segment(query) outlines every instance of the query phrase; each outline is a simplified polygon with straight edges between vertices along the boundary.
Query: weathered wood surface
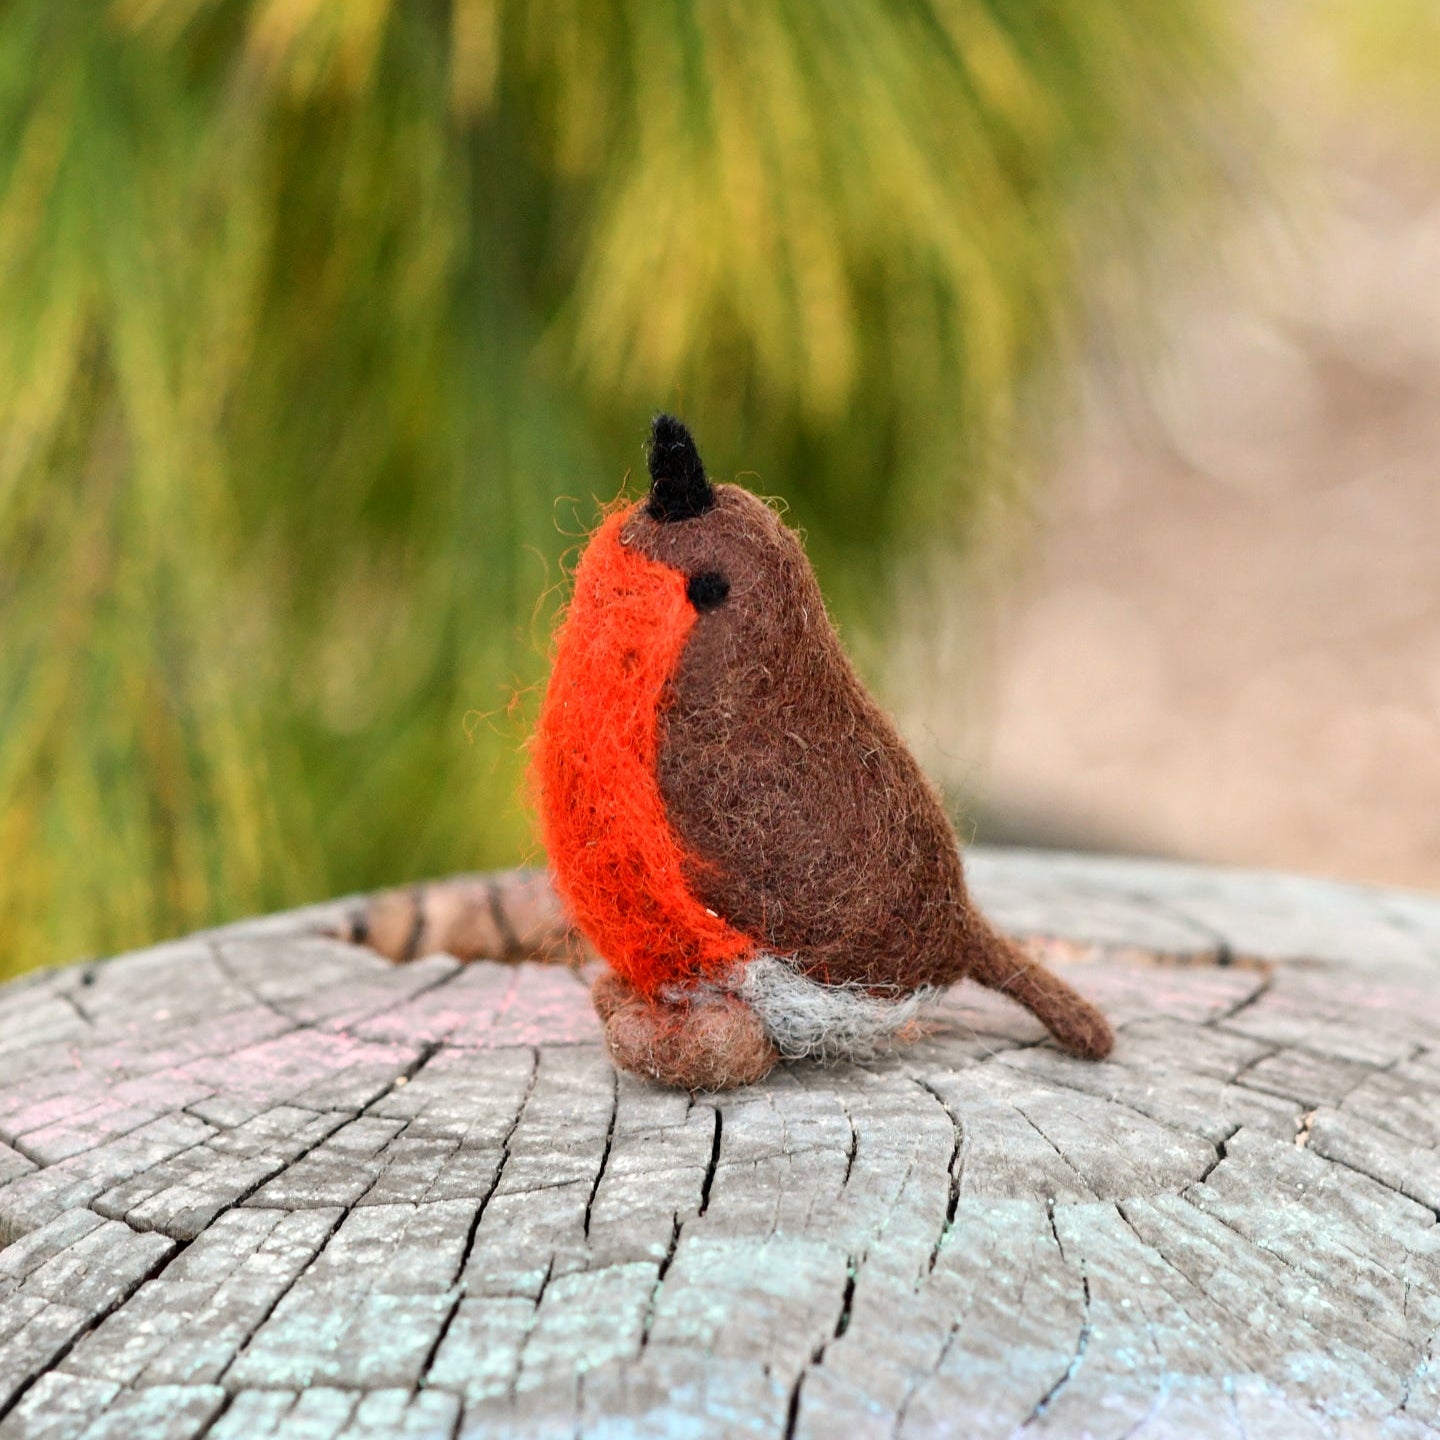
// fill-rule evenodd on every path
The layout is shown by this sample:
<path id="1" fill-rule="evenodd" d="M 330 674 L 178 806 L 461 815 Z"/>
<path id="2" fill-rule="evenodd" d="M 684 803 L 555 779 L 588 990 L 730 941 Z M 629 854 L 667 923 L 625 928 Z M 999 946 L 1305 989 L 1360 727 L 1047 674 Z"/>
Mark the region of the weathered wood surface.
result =
<path id="1" fill-rule="evenodd" d="M 336 917 L 326 906 L 33 978 L 0 989 L 0 1401 L 0 1437 L 44 1437 L 749 1436 L 1404 1436 L 1440 1433 L 1440 1383 L 1431 1360 L 1440 1312 L 1440 900 L 1297 880 L 1154 865 L 992 853 L 971 860 L 975 891 L 1002 925 L 1044 937 L 1121 1028 L 1114 1060 L 1094 1066 L 1060 1054 L 1026 1015 L 976 988 L 955 991 L 918 1044 L 865 1067 L 784 1067 L 752 1090 L 692 1099 L 615 1074 L 600 1049 L 581 978 L 566 969 L 424 959 L 402 967 L 308 932 Z"/>

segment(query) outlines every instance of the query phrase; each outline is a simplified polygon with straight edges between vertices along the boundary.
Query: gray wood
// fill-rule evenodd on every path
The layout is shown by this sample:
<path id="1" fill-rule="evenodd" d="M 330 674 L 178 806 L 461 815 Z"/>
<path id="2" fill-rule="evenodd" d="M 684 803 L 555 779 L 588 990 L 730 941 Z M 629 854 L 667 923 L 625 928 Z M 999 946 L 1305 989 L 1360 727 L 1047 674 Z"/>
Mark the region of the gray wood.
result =
<path id="1" fill-rule="evenodd" d="M 690 1098 L 615 1073 L 602 1052 L 581 969 L 427 956 L 400 966 L 333 938 L 354 905 L 316 906 L 0 988 L 0 1436 L 254 1440 L 271 1437 L 968 1436 L 1420 1436 L 1440 1433 L 1440 900 L 1278 876 L 1065 856 L 982 851 L 970 861 L 976 895 L 999 924 L 1029 937 L 1119 1024 L 1114 1058 L 1090 1065 L 1057 1051 L 1029 1016 L 978 988 L 951 993 L 913 1044 L 865 1066 L 788 1065 L 751 1090 Z M 526 900 L 543 919 L 548 901 L 532 879 Z"/>

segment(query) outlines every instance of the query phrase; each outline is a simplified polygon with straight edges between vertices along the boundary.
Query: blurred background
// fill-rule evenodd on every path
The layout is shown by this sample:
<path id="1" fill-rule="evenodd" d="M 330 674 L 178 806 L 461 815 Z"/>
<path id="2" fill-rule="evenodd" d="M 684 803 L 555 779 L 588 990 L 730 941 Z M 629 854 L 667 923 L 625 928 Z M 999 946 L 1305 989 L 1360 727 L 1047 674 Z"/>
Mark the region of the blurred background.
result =
<path id="1" fill-rule="evenodd" d="M 805 534 L 845 638 L 955 805 L 963 836 L 1276 865 L 1367 880 L 1440 886 L 1440 232 L 1440 16 L 1431 0 L 1167 0 L 837 0 L 827 5 L 616 0 L 15 0 L 0 9 L 0 974 L 143 943 L 225 918 L 415 877 L 538 858 L 524 799 L 524 746 L 568 563 L 602 503 L 637 483 L 649 414 L 672 407 L 694 425 L 711 471 L 782 499 Z"/>

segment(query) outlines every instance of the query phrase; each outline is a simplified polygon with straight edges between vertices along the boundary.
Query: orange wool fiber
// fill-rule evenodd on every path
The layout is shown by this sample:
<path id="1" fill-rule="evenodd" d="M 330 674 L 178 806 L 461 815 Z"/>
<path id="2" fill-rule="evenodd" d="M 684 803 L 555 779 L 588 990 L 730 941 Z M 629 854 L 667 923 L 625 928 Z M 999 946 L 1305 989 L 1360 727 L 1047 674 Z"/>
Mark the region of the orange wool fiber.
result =
<path id="1" fill-rule="evenodd" d="M 669 686 L 697 615 L 686 597 L 686 576 L 624 546 L 620 536 L 635 507 L 611 514 L 592 537 L 577 566 L 573 597 L 557 633 L 554 662 L 534 741 L 532 775 L 543 839 L 559 891 L 576 923 L 598 952 L 637 990 L 650 997 L 665 986 L 722 974 L 755 950 L 755 942 L 707 910 L 693 895 L 684 872 L 697 861 L 680 846 L 669 821 L 656 774 L 660 732 Z"/>

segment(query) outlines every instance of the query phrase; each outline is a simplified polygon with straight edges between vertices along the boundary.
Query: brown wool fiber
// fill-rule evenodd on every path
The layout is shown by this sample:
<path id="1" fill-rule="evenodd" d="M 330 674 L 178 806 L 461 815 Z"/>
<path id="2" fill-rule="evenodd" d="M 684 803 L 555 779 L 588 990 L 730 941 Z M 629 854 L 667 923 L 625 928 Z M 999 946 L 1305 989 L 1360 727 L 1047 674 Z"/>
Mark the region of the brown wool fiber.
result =
<path id="1" fill-rule="evenodd" d="M 649 722 L 636 729 L 646 766 L 653 764 L 668 861 L 649 875 L 651 842 L 630 844 L 602 803 L 563 810 L 565 787 L 541 786 L 542 827 L 567 842 L 550 850 L 557 883 L 592 941 L 619 973 L 597 983 L 595 999 L 615 1063 L 667 1083 L 700 1090 L 753 1082 L 807 1033 L 805 1054 L 841 1053 L 813 1028 L 855 998 L 857 1018 L 833 1027 L 860 1033 L 881 1001 L 903 1002 L 968 976 L 1025 1004 L 1072 1052 L 1095 1059 L 1109 1053 L 1114 1037 L 1104 1017 L 1061 980 L 988 926 L 968 900 L 955 834 L 937 797 L 893 727 L 863 687 L 845 655 L 800 542 L 764 502 L 738 486 L 709 484 L 687 430 L 660 416 L 651 440 L 651 500 L 605 522 L 604 541 L 675 577 L 694 613 L 676 647 L 674 619 L 629 624 L 626 634 L 670 646 Z M 690 910 L 753 946 L 727 960 L 717 952 L 704 971 L 629 946 L 633 919 L 675 892 L 677 863 L 685 905 L 663 901 L 677 917 Z M 580 690 L 552 688 L 537 743 L 537 764 L 560 773 L 593 774 L 602 719 L 566 720 L 559 696 L 598 693 L 593 677 Z M 595 621 L 569 619 L 557 642 L 556 675 L 582 674 L 604 654 L 606 580 L 591 582 Z M 746 984 L 779 961 L 801 984 Z M 623 877 L 594 862 L 620 850 L 629 856 Z M 675 956 L 692 953 L 697 937 L 674 934 Z M 633 585 L 616 587 L 615 603 L 633 604 Z M 797 1006 L 797 1023 L 765 1006 Z M 581 576 L 603 573 L 581 560 Z"/>
<path id="2" fill-rule="evenodd" d="M 735 996 L 701 989 L 691 997 L 659 1005 L 638 993 L 616 973 L 599 976 L 592 990 L 593 1001 L 603 1023 L 608 1051 L 619 1067 L 671 1086 L 696 1091 L 711 1091 L 755 1082 L 768 1073 L 779 1057 L 754 1011 Z"/>
<path id="3" fill-rule="evenodd" d="M 823 983 L 905 988 L 948 984 L 960 974 L 971 933 L 959 857 L 947 822 L 930 788 L 885 716 L 860 685 L 827 616 L 818 584 L 796 537 L 759 498 L 733 485 L 716 485 L 716 506 L 701 519 L 661 525 L 639 510 L 623 532 L 626 544 L 683 573 L 715 568 L 731 580 L 727 604 L 696 618 L 660 722 L 659 781 L 672 826 L 687 851 L 713 862 L 688 876 L 701 901 L 775 953 L 794 954 L 801 969 Z"/>
<path id="4" fill-rule="evenodd" d="M 991 929 L 968 900 L 955 834 L 937 796 L 890 722 L 857 678 L 826 612 L 817 581 L 797 537 L 766 504 L 743 488 L 721 484 L 712 509 L 694 521 L 664 525 L 638 509 L 622 534 L 626 544 L 683 573 L 717 569 L 731 582 L 726 604 L 698 617 L 684 650 L 661 721 L 658 777 L 672 826 L 686 850 L 710 863 L 694 867 L 688 879 L 702 902 L 773 953 L 791 955 L 802 972 L 827 985 L 858 985 L 880 995 L 951 984 L 966 975 L 1010 994 L 1034 1012 L 1068 1048 L 1087 1055 L 1109 1052 L 1110 1026 L 1065 984 Z"/>

